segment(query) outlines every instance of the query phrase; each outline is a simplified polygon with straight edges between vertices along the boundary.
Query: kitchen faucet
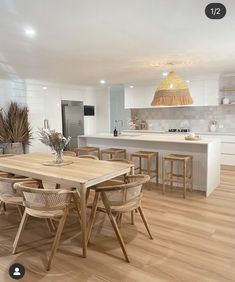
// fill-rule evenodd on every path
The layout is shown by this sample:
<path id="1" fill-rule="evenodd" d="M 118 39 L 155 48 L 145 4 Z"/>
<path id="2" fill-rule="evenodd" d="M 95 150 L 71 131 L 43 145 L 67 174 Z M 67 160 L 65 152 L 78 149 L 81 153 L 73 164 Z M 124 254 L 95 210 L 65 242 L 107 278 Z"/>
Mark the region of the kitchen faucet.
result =
<path id="1" fill-rule="evenodd" d="M 115 120 L 115 122 L 118 134 L 119 136 L 121 133 L 121 129 L 123 126 L 123 120 Z"/>

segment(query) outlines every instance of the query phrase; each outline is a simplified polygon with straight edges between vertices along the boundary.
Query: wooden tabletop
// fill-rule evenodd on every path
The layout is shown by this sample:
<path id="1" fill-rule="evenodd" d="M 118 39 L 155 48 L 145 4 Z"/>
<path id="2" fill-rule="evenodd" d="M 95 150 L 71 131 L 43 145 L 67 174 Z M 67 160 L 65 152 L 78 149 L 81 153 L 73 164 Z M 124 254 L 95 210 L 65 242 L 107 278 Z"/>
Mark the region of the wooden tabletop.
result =
<path id="1" fill-rule="evenodd" d="M 64 157 L 65 161 L 72 161 L 73 163 L 69 165 L 57 167 L 42 165 L 46 162 L 54 161 L 54 156 L 50 154 L 38 153 L 30 153 L 32 154 L 18 155 L 0 159 L 0 171 L 10 172 L 16 174 L 42 180 L 49 181 L 60 184 L 69 185 L 74 187 L 78 187 L 82 184 L 85 188 L 124 174 L 130 172 L 131 165 L 126 163 L 111 162 L 100 160 L 95 160 L 66 156 Z"/>

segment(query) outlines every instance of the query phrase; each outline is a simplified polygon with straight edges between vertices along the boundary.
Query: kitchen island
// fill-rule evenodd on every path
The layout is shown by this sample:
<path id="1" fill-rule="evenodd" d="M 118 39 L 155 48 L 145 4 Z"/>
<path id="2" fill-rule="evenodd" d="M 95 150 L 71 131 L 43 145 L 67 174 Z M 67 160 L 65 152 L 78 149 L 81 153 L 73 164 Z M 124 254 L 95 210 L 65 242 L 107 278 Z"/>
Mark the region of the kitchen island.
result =
<path id="1" fill-rule="evenodd" d="M 211 138 L 206 138 L 196 141 L 189 141 L 184 139 L 184 135 L 178 135 L 156 134 L 132 133 L 124 132 L 124 133 L 116 137 L 108 133 L 104 133 L 81 136 L 78 137 L 78 142 L 79 146 L 96 146 L 102 148 L 114 147 L 121 148 L 125 148 L 127 151 L 127 155 L 138 150 L 149 150 L 159 152 L 159 182 L 161 182 L 161 161 L 162 157 L 170 153 L 183 154 L 188 154 L 193 156 L 193 189 L 196 190 L 204 191 L 207 197 L 220 183 L 220 158 L 221 142 L 219 139 Z"/>

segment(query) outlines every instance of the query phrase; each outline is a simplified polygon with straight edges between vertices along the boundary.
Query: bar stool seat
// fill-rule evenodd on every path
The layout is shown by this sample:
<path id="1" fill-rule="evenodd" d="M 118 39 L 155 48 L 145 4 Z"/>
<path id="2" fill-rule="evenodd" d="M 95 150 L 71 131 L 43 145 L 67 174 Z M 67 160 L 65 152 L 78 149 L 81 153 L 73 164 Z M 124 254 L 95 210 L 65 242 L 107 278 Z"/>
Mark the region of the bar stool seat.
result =
<path id="1" fill-rule="evenodd" d="M 131 153 L 130 157 L 132 161 L 134 157 L 139 159 L 139 167 L 135 169 L 140 171 L 138 172 L 140 173 L 145 172 L 152 178 L 156 177 L 156 184 L 158 184 L 158 152 L 146 151 L 136 151 L 138 152 Z M 142 168 L 142 159 L 146 159 L 146 169 Z M 151 169 L 151 160 L 154 159 L 155 161 L 155 168 L 153 169 Z"/>
<path id="2" fill-rule="evenodd" d="M 74 151 L 75 152 L 77 156 L 82 155 L 88 155 L 94 153 L 96 153 L 98 158 L 100 158 L 100 149 L 99 147 L 85 146 L 83 147 L 75 148 Z"/>
<path id="3" fill-rule="evenodd" d="M 172 189 L 173 187 L 173 183 L 182 183 L 183 185 L 183 195 L 184 199 L 186 197 L 186 193 L 187 185 L 189 186 L 191 191 L 193 190 L 193 181 L 192 177 L 193 163 L 193 157 L 190 155 L 174 154 L 170 154 L 162 158 L 162 174 L 163 190 L 163 194 L 165 194 L 165 186 L 166 182 L 170 182 Z M 181 173 L 174 173 L 174 165 L 175 161 L 177 163 L 182 163 L 183 165 L 183 172 Z M 170 172 L 166 172 L 167 161 L 168 162 L 170 162 Z"/>
<path id="4" fill-rule="evenodd" d="M 123 155 L 124 159 L 126 159 L 126 149 L 120 148 L 105 148 L 107 149 L 102 149 L 101 152 L 101 159 L 103 159 L 103 155 L 106 154 L 110 155 L 110 159 L 114 158 L 118 158 L 122 157 L 119 155 Z"/>

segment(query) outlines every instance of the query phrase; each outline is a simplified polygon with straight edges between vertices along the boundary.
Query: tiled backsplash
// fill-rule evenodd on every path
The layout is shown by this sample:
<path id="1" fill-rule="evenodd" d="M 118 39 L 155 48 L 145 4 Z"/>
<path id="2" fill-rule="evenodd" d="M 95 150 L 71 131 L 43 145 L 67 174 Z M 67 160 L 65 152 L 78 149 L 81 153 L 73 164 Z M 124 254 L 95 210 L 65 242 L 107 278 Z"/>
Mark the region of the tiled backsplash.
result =
<path id="1" fill-rule="evenodd" d="M 164 108 L 158 109 L 154 108 L 150 109 L 132 109 L 131 112 L 132 116 L 137 116 L 139 119 L 147 121 L 149 129 L 158 130 L 167 130 L 170 128 L 189 128 L 193 131 L 197 132 L 201 132 L 208 131 L 208 125 L 211 120 L 216 120 L 218 123 L 217 127 L 217 131 L 224 132 L 235 132 L 235 105 L 222 106 L 204 107 L 190 107 L 168 108 Z"/>

